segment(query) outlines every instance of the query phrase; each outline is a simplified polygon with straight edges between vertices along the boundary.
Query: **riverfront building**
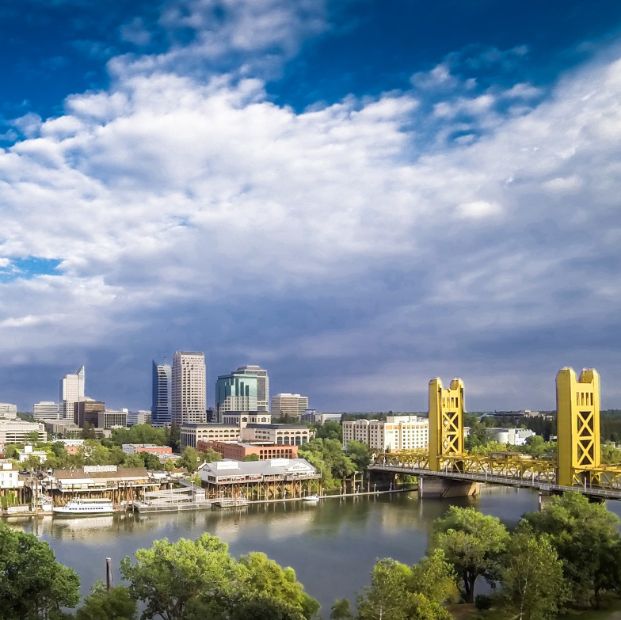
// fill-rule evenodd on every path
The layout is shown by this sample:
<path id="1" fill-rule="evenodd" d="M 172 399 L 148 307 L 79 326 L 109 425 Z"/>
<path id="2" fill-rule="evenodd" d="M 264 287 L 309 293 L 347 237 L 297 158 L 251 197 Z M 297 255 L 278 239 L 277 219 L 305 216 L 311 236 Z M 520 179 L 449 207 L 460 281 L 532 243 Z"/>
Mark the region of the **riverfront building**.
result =
<path id="1" fill-rule="evenodd" d="M 386 421 L 361 419 L 353 421 L 343 421 L 343 445 L 345 449 L 351 440 L 362 442 L 373 450 L 382 451 L 395 451 L 404 450 L 427 449 L 429 440 L 429 426 L 427 418 L 418 416 L 388 416 Z"/>
<path id="2" fill-rule="evenodd" d="M 272 398 L 271 407 L 272 416 L 288 417 L 292 419 L 300 420 L 302 416 L 308 408 L 309 400 L 307 396 L 303 396 L 299 394 L 283 393 L 279 393 Z"/>
<path id="3" fill-rule="evenodd" d="M 203 446 L 209 448 L 217 452 L 226 460 L 243 460 L 248 457 L 255 456 L 260 460 L 268 460 L 276 458 L 285 458 L 290 459 L 297 458 L 298 454 L 298 447 L 294 445 L 289 446 L 269 444 L 254 444 L 239 442 L 223 442 L 215 441 Z"/>
<path id="4" fill-rule="evenodd" d="M 170 364 L 152 362 L 152 394 L 151 417 L 152 424 L 156 426 L 162 426 L 171 424 L 171 386 L 172 370 Z"/>
<path id="5" fill-rule="evenodd" d="M 302 458 L 290 459 L 283 458 L 252 462 L 232 461 L 218 461 L 204 464 L 198 470 L 207 498 L 242 498 L 250 500 L 261 499 L 277 499 L 301 497 L 318 491 L 321 475 L 309 462 Z"/>
<path id="6" fill-rule="evenodd" d="M 180 427 L 180 441 L 181 449 L 188 447 L 196 448 L 199 442 L 207 443 L 213 441 L 238 441 L 240 438 L 240 427 L 237 425 L 211 424 L 186 424 Z"/>
<path id="7" fill-rule="evenodd" d="M 178 426 L 182 426 L 186 424 L 200 424 L 206 422 L 206 369 L 204 353 L 200 352 L 179 352 L 174 353 L 172 372 L 171 406 L 172 408 L 171 421 Z"/>

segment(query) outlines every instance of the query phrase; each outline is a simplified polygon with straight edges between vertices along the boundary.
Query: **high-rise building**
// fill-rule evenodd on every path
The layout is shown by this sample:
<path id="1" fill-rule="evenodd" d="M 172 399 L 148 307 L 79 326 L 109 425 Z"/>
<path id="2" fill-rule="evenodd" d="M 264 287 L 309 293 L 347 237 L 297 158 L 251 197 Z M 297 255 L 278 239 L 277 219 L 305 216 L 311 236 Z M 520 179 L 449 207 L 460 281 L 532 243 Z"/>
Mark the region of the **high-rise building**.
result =
<path id="1" fill-rule="evenodd" d="M 233 372 L 227 375 L 222 375 L 218 377 L 216 385 L 216 407 L 219 421 L 221 421 L 224 413 L 231 412 L 257 412 L 257 377 L 253 375 L 248 375 L 237 372 Z"/>
<path id="2" fill-rule="evenodd" d="M 0 418 L 7 419 L 15 419 L 17 416 L 17 405 L 10 403 L 0 403 Z"/>
<path id="3" fill-rule="evenodd" d="M 158 364 L 153 360 L 152 373 L 152 395 L 151 418 L 153 424 L 159 426 L 171 424 L 171 365 L 163 363 Z"/>
<path id="4" fill-rule="evenodd" d="M 206 369 L 204 353 L 200 352 L 178 352 L 174 354 L 172 369 L 171 394 L 171 419 L 172 423 L 179 426 L 190 423 L 200 424 L 206 422 Z"/>
<path id="5" fill-rule="evenodd" d="M 308 407 L 309 400 L 307 396 L 303 396 L 299 394 L 283 393 L 273 396 L 271 403 L 271 410 L 272 416 L 300 419 Z"/>
<path id="6" fill-rule="evenodd" d="M 343 447 L 347 448 L 350 441 L 357 441 L 363 443 L 373 450 L 384 452 L 389 451 L 427 449 L 429 444 L 429 422 L 427 417 L 403 415 L 405 416 L 388 416 L 385 421 L 376 420 L 360 419 L 353 421 L 346 421 L 342 422 L 343 440 Z"/>
<path id="7" fill-rule="evenodd" d="M 269 376 L 266 370 L 257 365 L 245 365 L 238 368 L 235 372 L 235 374 L 239 374 L 256 377 L 257 381 L 257 411 L 269 411 L 270 402 L 269 381 Z"/>
<path id="8" fill-rule="evenodd" d="M 41 401 L 33 405 L 33 416 L 35 420 L 57 420 L 62 416 L 59 404 L 51 401 Z"/>
<path id="9" fill-rule="evenodd" d="M 96 401 L 92 399 L 86 399 L 81 401 L 74 403 L 74 423 L 81 428 L 85 428 L 87 425 L 93 428 L 97 428 L 99 422 L 98 415 L 106 410 L 105 403 L 101 401 Z"/>
<path id="10" fill-rule="evenodd" d="M 74 415 L 74 404 L 83 401 L 85 397 L 85 367 L 81 366 L 75 373 L 65 375 L 60 381 L 59 399 L 61 411 L 61 416 L 67 419 L 73 419 Z"/>

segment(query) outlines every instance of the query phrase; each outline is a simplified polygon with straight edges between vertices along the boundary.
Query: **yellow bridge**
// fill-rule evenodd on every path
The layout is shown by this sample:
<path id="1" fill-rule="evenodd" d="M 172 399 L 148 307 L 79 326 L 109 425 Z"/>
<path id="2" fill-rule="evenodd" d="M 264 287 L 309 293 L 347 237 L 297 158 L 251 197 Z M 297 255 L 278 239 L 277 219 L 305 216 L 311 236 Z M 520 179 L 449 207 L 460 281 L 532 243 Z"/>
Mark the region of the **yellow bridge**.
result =
<path id="1" fill-rule="evenodd" d="M 558 446 L 556 459 L 534 458 L 520 453 L 498 452 L 483 456 L 470 454 L 464 449 L 464 382 L 460 379 L 453 379 L 448 388 L 444 388 L 440 379 L 432 379 L 429 384 L 429 449 L 379 455 L 369 468 L 370 472 L 417 475 L 420 479 L 419 492 L 424 496 L 442 496 L 471 494 L 477 491 L 479 482 L 533 488 L 550 492 L 573 490 L 595 497 L 621 499 L 621 465 L 605 465 L 600 462 L 600 384 L 598 372 L 593 369 L 583 370 L 578 378 L 571 368 L 562 368 L 556 378 L 557 423 Z"/>

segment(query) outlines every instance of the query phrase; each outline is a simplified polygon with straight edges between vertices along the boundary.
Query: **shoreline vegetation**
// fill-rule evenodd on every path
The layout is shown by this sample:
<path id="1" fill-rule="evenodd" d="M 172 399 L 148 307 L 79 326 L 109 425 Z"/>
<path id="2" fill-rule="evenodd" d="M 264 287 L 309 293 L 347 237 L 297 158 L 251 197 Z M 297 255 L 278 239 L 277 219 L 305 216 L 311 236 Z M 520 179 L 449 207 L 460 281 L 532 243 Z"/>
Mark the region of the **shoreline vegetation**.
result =
<path id="1" fill-rule="evenodd" d="M 108 590 L 99 582 L 74 612 L 68 611 L 79 605 L 79 578 L 73 570 L 57 562 L 48 544 L 0 523 L 0 562 L 5 579 L 0 583 L 0 620 L 27 619 L 132 620 L 136 619 L 193 620 L 310 620 L 317 617 L 335 620 L 451 620 L 560 619 L 604 620 L 621 607 L 621 544 L 618 518 L 601 504 L 592 503 L 577 493 L 552 498 L 541 512 L 526 513 L 511 532 L 498 518 L 480 513 L 476 509 L 453 506 L 434 522 L 426 556 L 411 566 L 386 557 L 372 565 L 369 584 L 361 590 L 355 600 L 339 599 L 328 609 L 319 609 L 319 603 L 304 590 L 293 569 L 282 567 L 262 553 L 252 552 L 235 559 L 229 552 L 227 544 L 207 533 L 194 540 L 159 540 L 121 561 L 121 574 L 125 583 Z"/>

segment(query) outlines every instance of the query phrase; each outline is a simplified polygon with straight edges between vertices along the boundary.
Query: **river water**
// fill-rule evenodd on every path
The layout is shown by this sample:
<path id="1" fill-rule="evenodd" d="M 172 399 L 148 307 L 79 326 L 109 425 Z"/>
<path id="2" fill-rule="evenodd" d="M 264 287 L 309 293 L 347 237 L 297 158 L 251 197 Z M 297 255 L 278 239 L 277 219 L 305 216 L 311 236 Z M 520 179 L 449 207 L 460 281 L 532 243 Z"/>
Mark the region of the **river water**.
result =
<path id="1" fill-rule="evenodd" d="M 320 601 L 324 618 L 328 616 L 331 604 L 338 598 L 346 597 L 353 601 L 357 592 L 368 583 L 371 569 L 376 559 L 390 557 L 409 564 L 416 562 L 425 553 L 434 519 L 442 515 L 451 504 L 476 507 L 484 513 L 497 516 L 509 526 L 515 525 L 522 514 L 538 508 L 537 494 L 531 491 L 484 486 L 480 497 L 448 500 L 428 499 L 420 501 L 414 493 L 326 500 L 314 505 L 299 502 L 252 506 L 239 512 L 225 510 L 137 516 L 93 517 L 78 519 L 42 519 L 37 522 L 14 522 L 14 526 L 36 534 L 51 545 L 59 561 L 74 568 L 80 576 L 82 593 L 87 594 L 94 581 L 105 578 L 105 557 L 111 557 L 115 568 L 114 578 L 119 581 L 118 566 L 121 558 L 166 536 L 171 542 L 180 538 L 196 538 L 204 532 L 215 534 L 228 544 L 235 557 L 251 551 L 261 551 L 284 566 L 292 566 L 308 592 Z M 621 502 L 609 502 L 608 508 L 621 516 Z"/>

